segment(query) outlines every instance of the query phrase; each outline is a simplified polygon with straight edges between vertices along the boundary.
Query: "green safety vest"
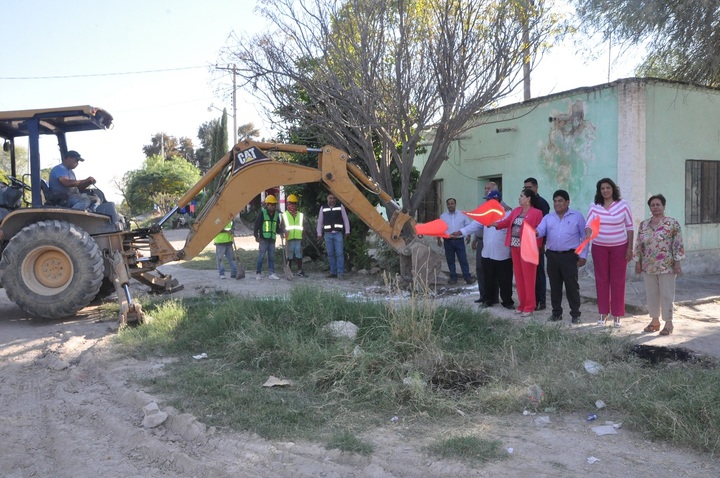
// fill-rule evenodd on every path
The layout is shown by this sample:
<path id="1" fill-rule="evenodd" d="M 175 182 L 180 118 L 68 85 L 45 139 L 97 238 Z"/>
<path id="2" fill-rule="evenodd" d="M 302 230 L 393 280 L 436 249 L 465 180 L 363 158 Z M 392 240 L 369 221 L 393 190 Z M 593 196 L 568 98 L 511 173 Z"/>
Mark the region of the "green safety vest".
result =
<path id="1" fill-rule="evenodd" d="M 294 218 L 288 210 L 283 213 L 283 218 L 285 229 L 288 233 L 288 240 L 301 240 L 303 232 L 303 221 L 304 217 L 302 212 L 298 212 Z"/>
<path id="2" fill-rule="evenodd" d="M 276 236 L 277 227 L 279 220 L 279 214 L 276 213 L 273 218 L 270 217 L 267 210 L 263 208 L 262 210 L 263 214 L 262 237 L 269 240 L 275 240 Z"/>
<path id="3" fill-rule="evenodd" d="M 214 238 L 214 244 L 224 244 L 231 243 L 235 240 L 232 231 L 232 221 Z"/>

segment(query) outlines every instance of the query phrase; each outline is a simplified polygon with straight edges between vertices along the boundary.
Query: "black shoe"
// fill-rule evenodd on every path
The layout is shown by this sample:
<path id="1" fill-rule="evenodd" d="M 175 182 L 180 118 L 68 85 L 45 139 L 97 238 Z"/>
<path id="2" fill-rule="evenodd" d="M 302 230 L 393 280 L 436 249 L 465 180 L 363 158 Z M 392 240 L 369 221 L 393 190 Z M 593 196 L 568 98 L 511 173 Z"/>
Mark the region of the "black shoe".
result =
<path id="1" fill-rule="evenodd" d="M 473 284 L 475 282 L 475 278 L 474 277 L 470 277 L 465 279 L 466 284 Z"/>
<path id="2" fill-rule="evenodd" d="M 538 311 L 545 310 L 546 308 L 546 304 L 543 302 L 539 302 L 536 307 L 535 310 Z"/>
<path id="3" fill-rule="evenodd" d="M 556 315 L 551 315 L 548 319 L 548 321 L 556 322 L 559 321 L 563 321 L 562 316 Z"/>
<path id="4" fill-rule="evenodd" d="M 483 299 L 481 298 L 478 299 L 473 302 L 478 303 L 482 303 L 483 301 Z"/>
<path id="5" fill-rule="evenodd" d="M 514 304 L 503 304 L 503 307 L 507 309 L 511 310 L 515 309 Z"/>
<path id="6" fill-rule="evenodd" d="M 337 274 L 334 274 L 330 273 L 325 276 L 328 278 L 337 278 Z"/>
<path id="7" fill-rule="evenodd" d="M 454 285 L 458 283 L 457 279 L 450 279 L 448 283 L 450 285 Z"/>
<path id="8" fill-rule="evenodd" d="M 571 323 L 574 324 L 580 324 L 581 322 L 580 318 L 578 317 L 574 317 L 571 319 Z"/>

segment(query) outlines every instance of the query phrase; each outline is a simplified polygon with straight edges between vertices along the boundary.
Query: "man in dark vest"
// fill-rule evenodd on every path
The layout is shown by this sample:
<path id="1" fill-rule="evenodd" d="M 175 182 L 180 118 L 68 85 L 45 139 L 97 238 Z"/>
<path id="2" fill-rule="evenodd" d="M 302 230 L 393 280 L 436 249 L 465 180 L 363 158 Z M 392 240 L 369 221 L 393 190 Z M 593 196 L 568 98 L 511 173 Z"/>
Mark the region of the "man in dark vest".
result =
<path id="1" fill-rule="evenodd" d="M 254 235 L 255 239 L 259 244 L 259 254 L 256 267 L 256 279 L 261 281 L 262 277 L 261 272 L 265 254 L 269 255 L 268 256 L 269 279 L 276 280 L 280 279 L 275 273 L 274 255 L 275 251 L 275 243 L 277 234 L 283 234 L 283 225 L 280 219 L 280 214 L 276 211 L 277 207 L 277 199 L 272 195 L 268 195 L 265 200 L 265 206 L 257 217 L 254 226 Z"/>
<path id="2" fill-rule="evenodd" d="M 349 221 L 344 206 L 337 203 L 336 197 L 331 192 L 327 197 L 327 205 L 321 207 L 318 218 L 317 233 L 318 240 L 324 238 L 330 269 L 328 277 L 342 279 L 344 278 L 344 258 L 343 245 L 344 237 L 349 235 L 350 231 Z"/>

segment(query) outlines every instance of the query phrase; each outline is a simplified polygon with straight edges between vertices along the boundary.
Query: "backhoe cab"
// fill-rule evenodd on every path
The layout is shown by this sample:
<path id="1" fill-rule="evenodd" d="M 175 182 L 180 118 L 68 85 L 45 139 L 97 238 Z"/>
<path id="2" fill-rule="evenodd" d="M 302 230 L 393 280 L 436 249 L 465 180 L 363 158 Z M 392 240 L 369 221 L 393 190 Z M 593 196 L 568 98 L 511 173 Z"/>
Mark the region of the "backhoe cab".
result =
<path id="1" fill-rule="evenodd" d="M 5 188 L 30 191 L 31 199 L 27 205 L 12 199 L 16 192 L 11 191 L 8 197 L 12 203 L 0 208 L 0 285 L 6 289 L 9 298 L 26 311 L 43 318 L 57 318 L 73 315 L 97 297 L 116 291 L 120 307 L 119 322 L 143 322 L 142 308 L 131 299 L 129 284 L 132 278 L 158 291 L 171 292 L 183 287 L 173 278 L 158 271 L 158 267 L 172 261 L 191 259 L 201 252 L 232 218 L 260 193 L 274 186 L 320 182 L 401 255 L 401 273 L 425 283 L 436 272 L 428 270 L 429 248 L 415 239 L 415 221 L 353 163 L 345 152 L 331 146 L 315 149 L 306 146 L 246 141 L 238 143 L 179 200 L 175 208 L 152 227 L 125 231 L 111 214 L 77 211 L 42 201 L 38 136 L 51 133 L 57 137 L 61 156 L 67 152 L 66 132 L 109 128 L 113 117 L 100 108 L 78 107 L 0 113 L 0 133 L 11 156 L 11 184 Z M 220 184 L 191 227 L 183 248 L 176 251 L 165 236 L 161 227 L 180 209 L 184 207 L 217 177 Z M 17 178 L 14 143 L 18 136 L 28 136 L 31 168 L 29 185 Z M 272 156 L 277 152 L 296 154 L 317 154 L 318 162 L 315 168 L 281 161 Z M 394 211 L 389 221 L 385 219 L 366 198 L 356 184 L 375 194 Z"/>
<path id="2" fill-rule="evenodd" d="M 113 281 L 112 251 L 122 250 L 123 224 L 112 203 L 102 202 L 94 213 L 70 209 L 49 197 L 46 182 L 41 178 L 40 135 L 54 135 L 57 141 L 59 158 L 65 157 L 69 149 L 66 134 L 84 131 L 105 130 L 111 127 L 113 118 L 107 111 L 89 106 L 75 106 L 59 108 L 0 112 L 0 138 L 10 159 L 9 184 L 0 184 L 0 286 L 4 287 L 10 299 L 29 313 L 44 318 L 58 318 L 72 315 L 89 304 L 95 297 L 111 294 L 115 289 Z M 27 137 L 29 173 L 18 172 L 15 144 L 17 139 Z M 133 317 L 134 309 L 128 308 L 126 315 Z M 104 199 L 102 191 L 98 190 L 94 193 Z"/>

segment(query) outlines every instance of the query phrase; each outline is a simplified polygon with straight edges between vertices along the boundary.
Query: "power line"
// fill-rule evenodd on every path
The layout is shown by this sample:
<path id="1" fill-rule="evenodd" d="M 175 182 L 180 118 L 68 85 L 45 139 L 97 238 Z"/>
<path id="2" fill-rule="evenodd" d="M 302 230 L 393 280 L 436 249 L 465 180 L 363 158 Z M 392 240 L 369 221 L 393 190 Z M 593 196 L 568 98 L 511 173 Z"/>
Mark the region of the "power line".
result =
<path id="1" fill-rule="evenodd" d="M 70 75 L 42 76 L 8 77 L 0 76 L 0 80 L 36 80 L 59 79 L 79 78 L 98 77 L 117 76 L 156 73 L 186 70 L 208 68 L 207 64 L 202 66 L 193 66 L 174 68 L 151 70 L 134 71 L 126 72 L 102 73 Z"/>

